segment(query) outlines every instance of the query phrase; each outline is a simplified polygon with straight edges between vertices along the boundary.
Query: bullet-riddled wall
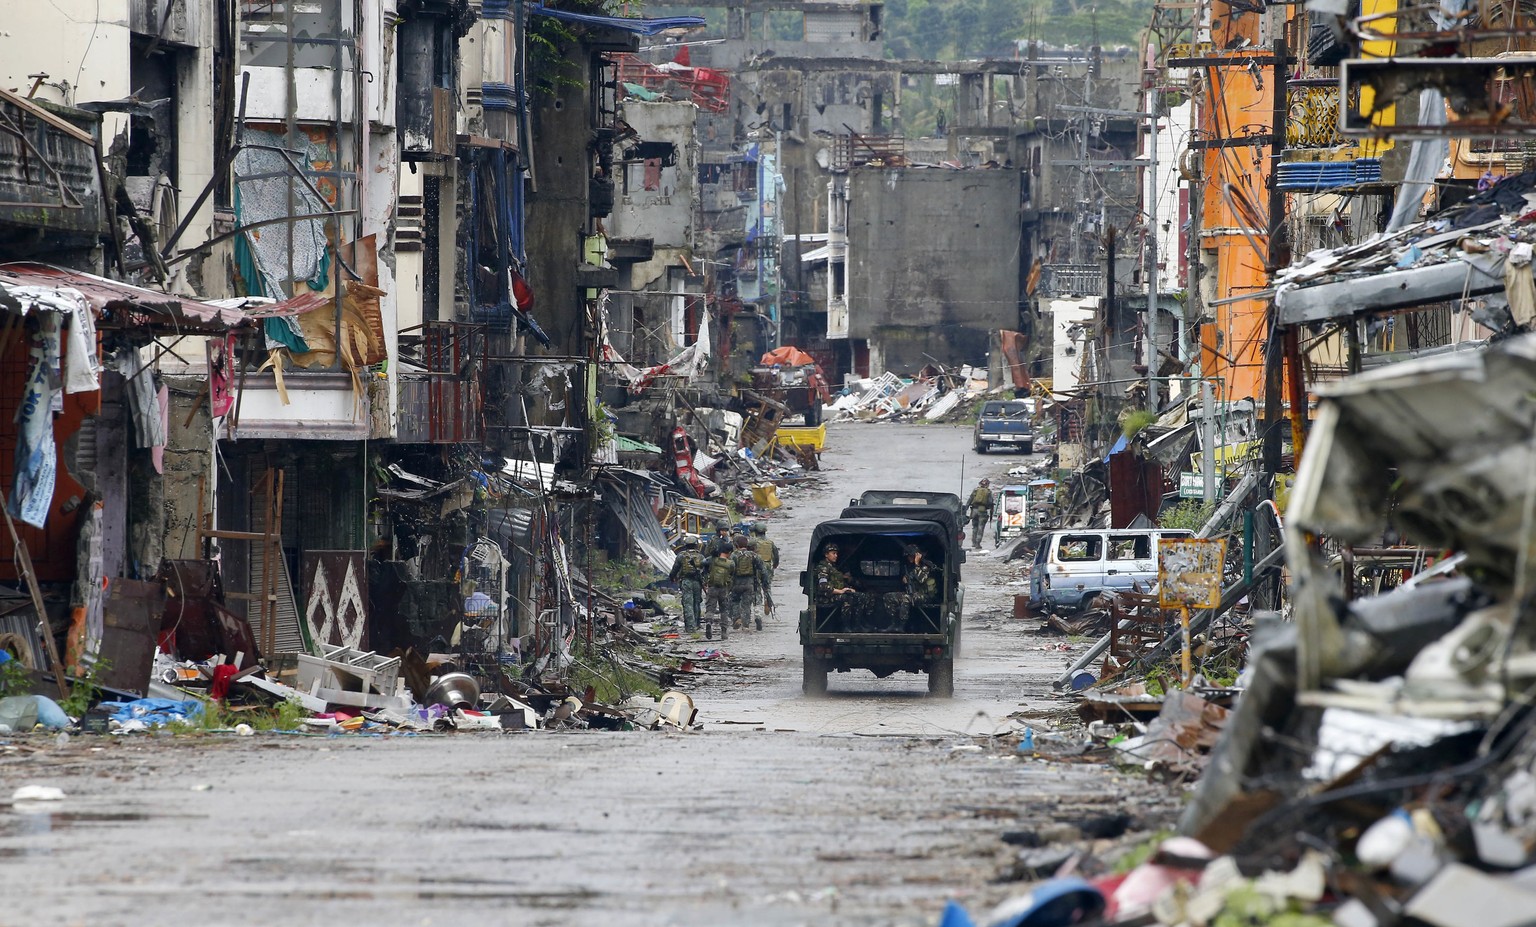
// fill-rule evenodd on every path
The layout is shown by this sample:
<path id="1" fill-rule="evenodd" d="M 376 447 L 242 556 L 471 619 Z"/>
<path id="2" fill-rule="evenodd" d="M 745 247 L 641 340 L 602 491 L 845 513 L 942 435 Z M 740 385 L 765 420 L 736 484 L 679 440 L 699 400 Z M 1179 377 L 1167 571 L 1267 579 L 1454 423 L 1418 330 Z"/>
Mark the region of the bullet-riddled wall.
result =
<path id="1" fill-rule="evenodd" d="M 870 339 L 871 375 L 885 370 L 910 374 L 928 363 L 985 365 L 990 331 L 1017 328 L 1019 319 L 1020 178 L 1014 170 L 863 169 L 851 172 L 848 223 L 849 337 Z"/>

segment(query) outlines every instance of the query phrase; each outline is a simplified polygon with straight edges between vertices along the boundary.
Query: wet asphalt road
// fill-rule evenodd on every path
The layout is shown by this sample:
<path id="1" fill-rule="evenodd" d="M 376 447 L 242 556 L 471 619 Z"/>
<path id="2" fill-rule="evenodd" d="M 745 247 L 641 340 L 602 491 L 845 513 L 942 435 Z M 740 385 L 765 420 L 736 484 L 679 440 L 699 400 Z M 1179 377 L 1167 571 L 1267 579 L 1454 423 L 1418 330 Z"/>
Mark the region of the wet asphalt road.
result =
<path id="1" fill-rule="evenodd" d="M 931 925 L 951 896 L 980 911 L 1019 889 L 993 882 L 1014 852 L 998 840 L 1004 830 L 1039 829 L 1084 810 L 1112 807 L 1135 787 L 1103 767 L 1021 760 L 983 736 L 1033 724 L 1064 704 L 1049 695 L 1049 682 L 1072 657 L 1008 616 L 1021 569 L 975 555 L 966 568 L 967 620 L 954 700 L 929 699 L 922 675 L 834 674 L 825 700 L 802 699 L 795 617 L 803 601 L 795 585 L 811 528 L 867 488 L 968 490 L 982 474 L 996 479 L 1026 457 L 974 454 L 967 429 L 940 426 L 832 425 L 821 488 L 787 490 L 771 531 L 784 550 L 775 590 L 780 612 L 761 634 L 736 635 L 724 646 L 736 658 L 693 688 L 704 729 L 688 733 L 547 733 L 413 737 L 130 737 L 16 738 L 0 746 L 0 801 L 24 783 L 60 786 L 69 796 L 49 811 L 0 806 L 0 925 L 274 924 L 775 925 Z"/>

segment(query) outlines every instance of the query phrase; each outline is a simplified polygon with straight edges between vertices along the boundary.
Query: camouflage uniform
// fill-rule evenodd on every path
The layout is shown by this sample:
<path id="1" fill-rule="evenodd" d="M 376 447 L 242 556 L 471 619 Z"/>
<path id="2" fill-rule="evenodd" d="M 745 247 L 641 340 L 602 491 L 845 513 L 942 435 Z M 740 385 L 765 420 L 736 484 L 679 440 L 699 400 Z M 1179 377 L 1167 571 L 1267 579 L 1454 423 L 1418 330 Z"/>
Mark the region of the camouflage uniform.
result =
<path id="1" fill-rule="evenodd" d="M 777 545 L 770 539 L 766 537 L 766 527 L 760 524 L 754 525 L 753 531 L 757 536 L 752 542 L 752 546 L 762 562 L 766 571 L 766 582 L 763 587 L 766 590 L 771 589 L 780 560 Z M 759 602 L 759 598 L 755 597 L 752 605 L 756 606 Z"/>
<path id="2" fill-rule="evenodd" d="M 760 593 L 771 608 L 772 602 L 766 567 L 758 554 L 749 547 L 742 538 L 743 543 L 737 546 L 730 558 L 732 582 L 729 597 L 729 619 L 732 626 L 747 629 L 751 627 L 753 606 Z M 755 624 L 758 630 L 762 630 L 762 619 L 760 613 Z"/>
<path id="3" fill-rule="evenodd" d="M 707 564 L 704 557 L 697 548 L 697 542 L 692 542 L 676 558 L 670 576 L 678 584 L 681 601 L 685 632 L 693 632 L 699 630 L 704 572 Z"/>
<path id="4" fill-rule="evenodd" d="M 905 629 L 912 604 L 926 604 L 936 601 L 938 597 L 938 582 L 933 566 L 925 562 L 911 562 L 912 552 L 909 551 L 902 578 L 904 590 L 885 594 L 883 603 L 893 623 L 893 629 Z"/>
<path id="5" fill-rule="evenodd" d="M 720 623 L 721 639 L 726 639 L 729 622 L 727 601 L 731 585 L 731 568 L 729 559 L 711 554 L 706 568 L 705 589 L 705 610 L 704 619 L 706 638 L 712 637 L 710 627 L 712 618 Z"/>
<path id="6" fill-rule="evenodd" d="M 983 481 L 969 496 L 967 506 L 971 524 L 973 548 L 980 549 L 988 522 L 992 519 L 994 507 L 994 498 L 987 481 Z"/>
<path id="7" fill-rule="evenodd" d="M 849 576 L 829 560 L 824 560 L 815 569 L 815 592 L 817 604 L 824 606 L 841 606 L 844 628 L 853 631 L 862 630 L 868 610 L 868 596 L 861 592 L 851 591 L 841 595 L 835 595 L 839 590 L 852 589 Z"/>

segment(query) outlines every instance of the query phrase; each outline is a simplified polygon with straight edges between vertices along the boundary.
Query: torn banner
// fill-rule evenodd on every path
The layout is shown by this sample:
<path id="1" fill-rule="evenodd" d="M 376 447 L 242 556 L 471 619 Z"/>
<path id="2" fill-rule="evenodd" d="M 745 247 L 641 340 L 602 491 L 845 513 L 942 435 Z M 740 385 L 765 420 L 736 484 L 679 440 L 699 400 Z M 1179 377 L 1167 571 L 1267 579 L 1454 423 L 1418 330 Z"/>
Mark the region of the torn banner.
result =
<path id="1" fill-rule="evenodd" d="M 53 407 L 57 392 L 56 369 L 48 358 L 58 356 L 59 331 L 56 314 L 45 313 L 31 348 L 32 363 L 17 413 L 17 440 L 15 454 L 15 471 L 8 509 L 13 516 L 34 527 L 41 528 L 45 525 L 54 492 L 56 477 L 56 449 L 53 426 Z"/>
<path id="2" fill-rule="evenodd" d="M 627 382 L 629 393 L 636 394 L 642 392 L 658 376 L 678 376 L 686 379 L 695 376 L 707 365 L 710 355 L 710 341 L 707 317 L 701 317 L 694 343 L 684 348 L 665 362 L 642 370 L 626 362 L 613 346 L 609 338 L 605 304 L 603 311 L 604 323 L 603 331 L 602 358 L 614 375 Z"/>

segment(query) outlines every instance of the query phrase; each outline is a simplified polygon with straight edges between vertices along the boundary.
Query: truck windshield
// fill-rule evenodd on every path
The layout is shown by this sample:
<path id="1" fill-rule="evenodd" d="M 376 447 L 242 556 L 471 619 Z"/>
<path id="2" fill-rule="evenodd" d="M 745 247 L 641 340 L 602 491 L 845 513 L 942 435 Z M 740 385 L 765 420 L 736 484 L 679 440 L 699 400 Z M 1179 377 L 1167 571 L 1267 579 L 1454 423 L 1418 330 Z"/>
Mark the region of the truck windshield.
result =
<path id="1" fill-rule="evenodd" d="M 1028 404 L 1023 402 L 996 402 L 986 404 L 983 409 L 983 417 L 992 418 L 1027 418 L 1032 414 Z"/>

